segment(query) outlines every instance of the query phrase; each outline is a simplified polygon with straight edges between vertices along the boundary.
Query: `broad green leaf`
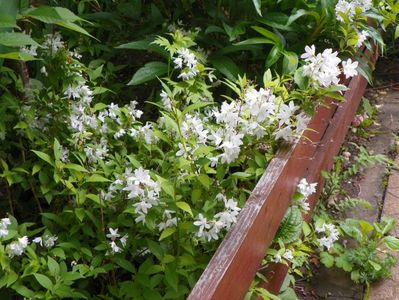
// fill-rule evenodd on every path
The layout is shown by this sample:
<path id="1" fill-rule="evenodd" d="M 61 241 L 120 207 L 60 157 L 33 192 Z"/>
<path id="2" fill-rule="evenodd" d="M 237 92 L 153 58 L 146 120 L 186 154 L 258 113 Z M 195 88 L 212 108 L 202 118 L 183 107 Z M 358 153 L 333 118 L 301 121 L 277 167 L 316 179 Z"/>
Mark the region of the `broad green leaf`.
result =
<path id="1" fill-rule="evenodd" d="M 87 172 L 89 171 L 82 166 L 77 164 L 71 163 L 69 163 L 64 165 L 64 168 L 77 171 L 82 172 Z"/>
<path id="2" fill-rule="evenodd" d="M 177 202 L 176 201 L 176 206 L 182 210 L 188 213 L 192 216 L 193 216 L 193 215 L 190 205 L 188 203 L 181 201 Z"/>
<path id="3" fill-rule="evenodd" d="M 161 188 L 163 191 L 174 199 L 175 197 L 175 189 L 173 184 L 169 180 L 162 177 L 158 175 L 156 175 L 157 179 L 161 184 Z"/>
<path id="4" fill-rule="evenodd" d="M 56 276 L 59 274 L 60 270 L 59 264 L 55 261 L 52 257 L 48 256 L 48 266 L 50 274 L 55 277 Z"/>
<path id="5" fill-rule="evenodd" d="M 169 227 L 165 229 L 161 234 L 159 238 L 159 242 L 160 241 L 172 235 L 176 230 L 176 228 L 174 227 Z"/>
<path id="6" fill-rule="evenodd" d="M 19 60 L 24 61 L 28 61 L 39 60 L 30 54 L 23 52 L 9 52 L 7 53 L 0 53 L 0 58 L 6 59 Z"/>
<path id="7" fill-rule="evenodd" d="M 129 82 L 128 85 L 138 85 L 147 82 L 165 74 L 168 72 L 168 65 L 162 62 L 154 61 L 156 62 L 150 62 L 146 64 L 142 68 L 138 69 Z"/>
<path id="8" fill-rule="evenodd" d="M 297 68 L 298 64 L 298 56 L 295 52 L 285 51 L 283 53 L 284 57 L 283 62 L 283 73 L 285 74 L 289 74 L 295 72 Z"/>
<path id="9" fill-rule="evenodd" d="M 1 32 L 0 35 L 0 44 L 10 47 L 19 47 L 27 45 L 32 45 L 39 46 L 39 44 L 28 35 L 24 33 L 18 32 Z"/>
<path id="10" fill-rule="evenodd" d="M 85 21 L 85 20 L 77 16 L 69 10 L 63 7 L 58 7 L 40 6 L 33 9 L 27 10 L 24 14 L 25 16 L 50 24 L 55 24 L 69 29 L 92 37 L 87 31 L 78 25 L 73 22 L 80 21 Z"/>
<path id="11" fill-rule="evenodd" d="M 240 73 L 239 67 L 237 66 L 233 60 L 226 56 L 217 55 L 210 58 L 209 60 L 213 66 L 215 68 L 221 73 L 226 76 L 229 80 L 236 81 L 239 73 Z"/>
<path id="12" fill-rule="evenodd" d="M 109 182 L 110 180 L 98 174 L 94 174 L 90 176 L 86 181 L 87 182 Z"/>
<path id="13" fill-rule="evenodd" d="M 17 27 L 16 21 L 16 18 L 12 16 L 7 14 L 1 13 L 0 16 L 0 28 L 13 28 L 20 29 L 18 25 Z M 0 8 L 1 10 L 1 6 Z"/>
<path id="14" fill-rule="evenodd" d="M 266 59 L 265 68 L 269 68 L 277 62 L 282 55 L 282 53 L 279 47 L 275 46 L 273 46 L 273 47 L 269 53 Z"/>
<path id="15" fill-rule="evenodd" d="M 176 272 L 176 268 L 175 268 L 170 265 L 169 265 L 165 267 L 165 278 L 169 286 L 171 286 L 176 292 L 178 289 L 178 273 Z"/>
<path id="16" fill-rule="evenodd" d="M 52 166 L 54 167 L 54 162 L 52 158 L 47 154 L 43 152 L 34 150 L 30 150 L 33 152 L 40 158 L 48 163 Z"/>
<path id="17" fill-rule="evenodd" d="M 397 25 L 395 29 L 394 37 L 396 40 L 399 36 L 399 25 Z"/>
<path id="18" fill-rule="evenodd" d="M 275 45 L 282 49 L 282 45 L 281 41 L 278 36 L 274 33 L 264 28 L 257 26 L 252 26 L 251 28 L 253 29 L 268 39 L 269 39 L 273 41 Z"/>
<path id="19" fill-rule="evenodd" d="M 50 290 L 53 288 L 53 284 L 51 280 L 46 276 L 42 274 L 36 273 L 38 274 L 34 274 L 34 276 L 40 285 L 44 287 L 45 289 Z"/>
<path id="20" fill-rule="evenodd" d="M 204 174 L 199 174 L 197 178 L 200 183 L 207 189 L 209 189 L 210 185 L 212 184 L 212 180 L 211 179 L 208 175 Z"/>
<path id="21" fill-rule="evenodd" d="M 326 252 L 321 252 L 320 255 L 320 259 L 321 263 L 323 263 L 327 268 L 331 268 L 334 264 L 334 257 Z"/>
<path id="22" fill-rule="evenodd" d="M 198 102 L 193 104 L 192 104 L 188 106 L 182 111 L 182 115 L 184 115 L 194 110 L 202 108 L 207 106 L 214 105 L 215 105 L 215 103 L 209 102 Z"/>
<path id="23" fill-rule="evenodd" d="M 388 249 L 396 251 L 399 250 L 399 239 L 393 236 L 387 236 L 383 238 L 383 241 L 385 244 Z"/>

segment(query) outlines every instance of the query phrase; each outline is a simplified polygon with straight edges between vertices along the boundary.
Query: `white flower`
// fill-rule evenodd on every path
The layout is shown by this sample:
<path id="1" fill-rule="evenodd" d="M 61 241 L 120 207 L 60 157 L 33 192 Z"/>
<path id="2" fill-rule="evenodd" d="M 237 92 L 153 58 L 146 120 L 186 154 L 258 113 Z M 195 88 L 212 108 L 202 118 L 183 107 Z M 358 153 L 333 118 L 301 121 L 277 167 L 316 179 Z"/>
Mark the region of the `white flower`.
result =
<path id="1" fill-rule="evenodd" d="M 279 120 L 279 126 L 282 126 L 283 124 L 290 125 L 290 120 L 292 116 L 293 116 L 295 112 L 299 107 L 295 105 L 293 101 L 290 101 L 288 105 L 284 104 L 284 103 L 280 106 L 279 111 L 277 115 L 277 117 Z"/>
<path id="2" fill-rule="evenodd" d="M 273 262 L 278 263 L 282 262 L 282 258 L 280 254 L 278 253 L 276 253 L 273 259 Z"/>
<path id="3" fill-rule="evenodd" d="M 317 183 L 313 183 L 309 184 L 306 179 L 307 178 L 302 178 L 299 183 L 297 187 L 299 193 L 300 193 L 305 197 L 303 198 L 308 198 L 308 197 L 316 192 L 316 189 Z"/>
<path id="4" fill-rule="evenodd" d="M 0 238 L 1 238 L 8 235 L 9 232 L 8 227 L 11 223 L 9 218 L 2 218 L 0 221 Z"/>
<path id="5" fill-rule="evenodd" d="M 15 241 L 7 245 L 6 250 L 7 253 L 10 258 L 14 257 L 15 256 L 21 256 L 23 253 L 29 242 L 27 236 L 23 236 L 25 237 L 18 238 L 18 241 Z"/>
<path id="6" fill-rule="evenodd" d="M 172 109 L 172 104 L 171 100 L 168 95 L 163 89 L 160 95 L 161 99 L 161 100 L 163 104 L 163 105 L 167 111 L 171 111 Z"/>
<path id="7" fill-rule="evenodd" d="M 293 132 L 291 126 L 285 126 L 287 127 L 279 128 L 276 132 L 275 130 L 274 135 L 276 140 L 279 140 L 280 138 L 288 142 L 291 142 L 293 138 Z"/>
<path id="8" fill-rule="evenodd" d="M 303 74 L 309 77 L 316 83 L 324 87 L 328 87 L 332 85 L 337 85 L 339 81 L 340 70 L 338 66 L 341 61 L 337 56 L 338 54 L 337 52 L 333 52 L 330 48 L 326 49 L 321 53 L 315 54 L 315 48 L 313 44 L 311 47 L 305 47 L 305 53 L 301 56 L 305 61 L 306 63 L 303 67 Z"/>
<path id="9" fill-rule="evenodd" d="M 111 251 L 113 254 L 117 253 L 122 252 L 122 249 L 116 245 L 118 244 L 115 243 L 115 241 L 111 241 L 110 243 Z"/>
<path id="10" fill-rule="evenodd" d="M 202 237 L 204 236 L 204 231 L 210 228 L 211 226 L 208 222 L 206 218 L 201 214 L 199 214 L 196 221 L 193 222 L 193 224 L 198 227 L 199 227 L 197 233 L 197 237 L 201 238 Z"/>
<path id="11" fill-rule="evenodd" d="M 193 78 L 196 77 L 199 71 L 197 67 L 198 62 L 194 54 L 189 49 L 185 48 L 180 48 L 177 52 L 177 57 L 174 57 L 173 60 L 176 69 L 180 69 L 182 70 L 178 76 L 178 78 L 182 78 L 184 80 L 188 80 Z"/>
<path id="12" fill-rule="evenodd" d="M 290 261 L 293 259 L 293 254 L 291 250 L 287 249 L 286 250 L 282 257 L 287 260 Z"/>
<path id="13" fill-rule="evenodd" d="M 339 238 L 339 232 L 335 226 L 334 224 L 330 224 L 324 223 L 320 226 L 316 226 L 315 231 L 318 233 L 326 233 L 327 235 L 318 239 L 318 240 L 320 247 L 326 247 L 328 251 L 333 246 L 334 242 L 338 240 Z"/>
<path id="14" fill-rule="evenodd" d="M 58 240 L 58 237 L 54 235 L 55 236 L 53 236 L 48 235 L 44 237 L 44 245 L 46 248 L 50 248 L 54 246 L 56 241 Z"/>
<path id="15" fill-rule="evenodd" d="M 169 227 L 177 226 L 177 222 L 178 220 L 177 218 L 172 216 L 172 214 L 174 214 L 177 212 L 170 210 L 168 210 L 166 209 L 163 214 L 163 220 L 165 220 L 157 225 L 159 231 L 163 231 L 165 229 Z"/>
<path id="16" fill-rule="evenodd" d="M 343 61 L 342 64 L 344 74 L 347 79 L 351 77 L 355 76 L 358 74 L 357 70 L 356 70 L 358 66 L 358 62 L 357 61 L 351 62 L 353 61 L 349 58 L 347 61 Z"/>
<path id="17" fill-rule="evenodd" d="M 113 242 L 115 239 L 120 237 L 120 234 L 118 234 L 118 228 L 114 229 L 113 228 L 109 228 L 109 232 L 110 233 L 106 234 L 106 237 L 112 240 Z"/>
<path id="18" fill-rule="evenodd" d="M 45 66 L 43 66 L 40 70 L 40 71 L 44 76 L 48 76 L 48 74 Z"/>
<path id="19" fill-rule="evenodd" d="M 358 41 L 356 45 L 357 48 L 361 47 L 366 40 L 369 36 L 369 33 L 367 31 L 363 30 L 359 33 L 358 37 Z"/>
<path id="20" fill-rule="evenodd" d="M 37 56 L 37 50 L 38 46 L 34 45 L 29 46 L 31 47 L 28 46 L 24 46 L 20 48 L 20 51 L 28 54 L 33 56 Z"/>
<path id="21" fill-rule="evenodd" d="M 120 238 L 120 241 L 123 247 L 125 247 L 127 243 L 128 235 L 129 234 L 125 234 L 124 236 Z"/>
<path id="22" fill-rule="evenodd" d="M 43 47 L 46 49 L 50 50 L 52 55 L 54 55 L 59 49 L 64 47 L 64 42 L 62 41 L 62 37 L 60 33 L 58 32 L 53 33 L 55 34 L 48 34 L 45 36 L 46 38 L 45 42 L 43 43 Z"/>

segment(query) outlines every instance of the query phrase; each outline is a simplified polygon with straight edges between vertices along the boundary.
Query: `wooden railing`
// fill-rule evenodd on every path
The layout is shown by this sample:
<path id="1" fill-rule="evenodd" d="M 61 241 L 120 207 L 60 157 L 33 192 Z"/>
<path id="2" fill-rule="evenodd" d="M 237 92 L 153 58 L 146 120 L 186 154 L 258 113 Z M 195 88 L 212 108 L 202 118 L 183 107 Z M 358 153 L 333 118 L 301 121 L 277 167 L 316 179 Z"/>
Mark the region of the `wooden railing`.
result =
<path id="1" fill-rule="evenodd" d="M 306 178 L 310 182 L 318 182 L 317 193 L 308 199 L 313 208 L 325 182 L 320 175 L 321 170 L 329 170 L 333 164 L 334 158 L 338 153 L 367 85 L 366 79 L 361 76 L 355 76 L 348 84 L 349 90 L 344 93 L 345 101 L 336 103 L 330 98 L 325 99 L 324 104 L 319 106 L 302 138 L 289 148 L 281 149 L 272 160 L 256 186 L 241 212 L 237 222 L 231 229 L 214 255 L 189 296 L 188 300 L 199 300 L 218 299 L 239 300 L 243 299 L 265 255 L 266 251 L 271 244 L 281 221 L 290 203 L 297 184 L 301 178 Z M 269 267 L 265 275 L 269 279 L 265 286 L 271 292 L 278 293 L 279 289 L 288 269 L 285 265 L 276 264 Z M 373 67 L 377 57 L 377 50 L 372 52 L 365 50 L 363 55 Z M 304 217 L 309 221 L 310 215 Z"/>

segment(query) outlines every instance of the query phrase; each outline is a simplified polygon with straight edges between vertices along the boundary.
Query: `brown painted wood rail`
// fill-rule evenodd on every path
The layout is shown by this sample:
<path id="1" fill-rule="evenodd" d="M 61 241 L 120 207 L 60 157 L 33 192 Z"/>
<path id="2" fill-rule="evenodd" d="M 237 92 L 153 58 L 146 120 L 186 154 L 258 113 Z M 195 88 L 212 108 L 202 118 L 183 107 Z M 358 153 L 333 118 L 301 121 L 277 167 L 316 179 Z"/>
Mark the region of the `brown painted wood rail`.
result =
<path id="1" fill-rule="evenodd" d="M 279 150 L 276 156 L 272 159 L 265 172 L 257 184 L 241 212 L 237 222 L 231 229 L 224 239 L 214 255 L 189 296 L 188 300 L 206 300 L 210 299 L 219 300 L 239 300 L 243 299 L 265 255 L 267 249 L 271 244 L 281 221 L 290 203 L 297 184 L 301 178 L 306 178 L 310 182 L 318 182 L 317 193 L 309 200 L 312 208 L 325 183 L 320 175 L 320 170 L 329 170 L 343 142 L 347 132 L 367 85 L 366 79 L 361 76 L 355 76 L 348 84 L 349 90 L 345 92 L 345 101 L 338 103 L 329 98 L 325 99 L 324 104 L 319 106 L 315 114 L 308 124 L 308 129 L 297 142 L 289 147 Z M 272 292 L 278 292 L 287 271 L 287 266 L 277 264 L 270 267 L 266 275 L 269 280 L 266 287 Z M 363 55 L 373 67 L 377 57 L 377 50 L 372 52 L 365 50 Z"/>

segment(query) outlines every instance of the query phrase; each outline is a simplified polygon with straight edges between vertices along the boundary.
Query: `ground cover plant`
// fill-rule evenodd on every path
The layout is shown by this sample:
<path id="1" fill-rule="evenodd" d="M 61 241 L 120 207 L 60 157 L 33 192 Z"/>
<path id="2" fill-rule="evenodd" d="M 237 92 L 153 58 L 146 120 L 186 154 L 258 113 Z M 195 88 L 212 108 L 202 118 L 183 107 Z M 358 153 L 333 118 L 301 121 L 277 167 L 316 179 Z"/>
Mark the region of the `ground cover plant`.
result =
<path id="1" fill-rule="evenodd" d="M 161 1 L 72 1 L 41 3 L 22 1 L 0 2 L 1 113 L 0 128 L 1 201 L 0 242 L 0 289 L 4 297 L 104 299 L 121 298 L 144 299 L 180 299 L 187 296 L 224 235 L 235 222 L 246 199 L 278 147 L 295 141 L 305 129 L 308 118 L 325 94 L 341 101 L 345 86 L 340 83 L 340 77 L 349 78 L 359 73 L 370 78 L 370 68 L 358 50 L 375 42 L 384 48 L 380 33 L 366 22 L 371 17 L 380 29 L 396 21 L 397 2 L 347 1 L 332 1 L 198 1 L 176 1 L 170 5 Z M 297 200 L 305 206 L 306 195 L 313 187 L 304 181 L 301 187 L 306 190 Z"/>

